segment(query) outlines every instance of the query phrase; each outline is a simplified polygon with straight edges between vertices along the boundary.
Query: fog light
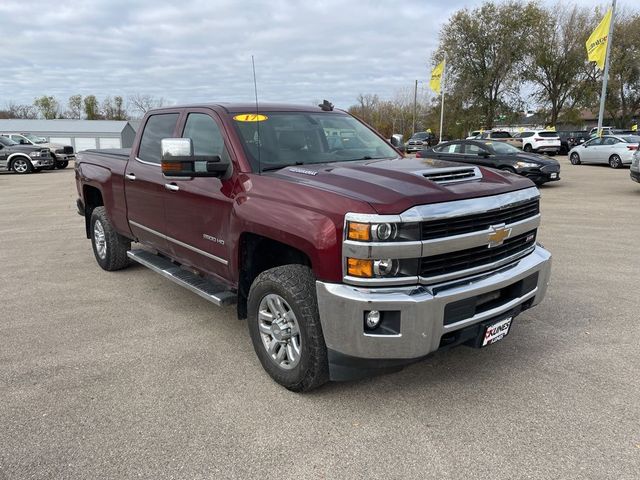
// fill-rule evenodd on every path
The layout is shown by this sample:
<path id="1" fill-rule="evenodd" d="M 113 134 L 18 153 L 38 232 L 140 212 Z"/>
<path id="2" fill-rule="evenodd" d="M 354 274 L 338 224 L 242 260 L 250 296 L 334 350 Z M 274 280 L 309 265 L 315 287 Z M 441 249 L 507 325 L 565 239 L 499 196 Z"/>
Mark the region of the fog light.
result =
<path id="1" fill-rule="evenodd" d="M 380 312 L 378 311 L 373 310 L 373 311 L 368 312 L 366 316 L 366 320 L 365 320 L 367 328 L 372 329 L 373 329 L 377 328 L 380 323 L 381 317 Z"/>
<path id="2" fill-rule="evenodd" d="M 391 259 L 382 259 L 380 260 L 375 260 L 373 263 L 373 271 L 375 275 L 380 277 L 393 276 L 397 274 L 398 268 L 398 262 Z"/>

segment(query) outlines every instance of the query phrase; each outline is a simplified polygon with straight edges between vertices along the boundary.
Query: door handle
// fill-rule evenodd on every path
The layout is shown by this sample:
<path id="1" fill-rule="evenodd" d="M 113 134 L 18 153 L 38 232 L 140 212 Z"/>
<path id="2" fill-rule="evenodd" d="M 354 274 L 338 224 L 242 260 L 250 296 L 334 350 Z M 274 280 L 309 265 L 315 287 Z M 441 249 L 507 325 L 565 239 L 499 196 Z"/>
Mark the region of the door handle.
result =
<path id="1" fill-rule="evenodd" d="M 131 173 L 129 173 L 124 176 L 127 178 L 127 179 L 132 181 L 136 180 L 136 178 L 135 174 Z"/>
<path id="2" fill-rule="evenodd" d="M 179 191 L 180 187 L 177 184 L 173 183 L 168 183 L 164 185 L 167 190 L 174 191 Z"/>

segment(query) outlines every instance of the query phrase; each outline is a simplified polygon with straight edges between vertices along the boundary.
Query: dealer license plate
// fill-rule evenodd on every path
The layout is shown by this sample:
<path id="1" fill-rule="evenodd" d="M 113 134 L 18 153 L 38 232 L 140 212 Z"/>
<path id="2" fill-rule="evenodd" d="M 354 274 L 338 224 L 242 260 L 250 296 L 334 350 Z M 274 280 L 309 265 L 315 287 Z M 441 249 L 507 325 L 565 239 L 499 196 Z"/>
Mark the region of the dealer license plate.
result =
<path id="1" fill-rule="evenodd" d="M 551 179 L 553 179 L 557 178 L 558 174 L 556 173 L 551 173 L 550 176 Z"/>
<path id="2" fill-rule="evenodd" d="M 501 320 L 486 327 L 482 343 L 482 347 L 492 344 L 504 338 L 508 334 L 513 317 L 508 317 L 508 318 Z"/>

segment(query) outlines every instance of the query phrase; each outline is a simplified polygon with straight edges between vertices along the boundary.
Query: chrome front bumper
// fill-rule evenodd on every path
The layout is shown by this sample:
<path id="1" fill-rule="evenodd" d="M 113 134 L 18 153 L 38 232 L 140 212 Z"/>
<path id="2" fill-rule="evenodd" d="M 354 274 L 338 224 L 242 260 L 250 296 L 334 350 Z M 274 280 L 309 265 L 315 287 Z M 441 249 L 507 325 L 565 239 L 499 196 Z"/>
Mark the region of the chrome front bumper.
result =
<path id="1" fill-rule="evenodd" d="M 512 311 L 518 312 L 524 303 L 528 308 L 537 304 L 544 298 L 550 277 L 551 261 L 550 253 L 538 245 L 532 253 L 512 264 L 490 274 L 480 275 L 467 281 L 461 280 L 450 282 L 450 286 L 421 286 L 382 288 L 369 288 L 320 282 L 316 282 L 319 313 L 326 344 L 330 354 L 330 368 L 332 354 L 371 360 L 409 360 L 421 358 L 440 348 L 442 336 Z M 538 274 L 537 285 L 530 291 L 468 318 L 445 325 L 445 307 L 451 303 L 502 289 L 518 282 L 536 273 Z M 400 312 L 400 332 L 396 335 L 373 335 L 365 332 L 364 323 L 365 312 L 371 310 Z"/>

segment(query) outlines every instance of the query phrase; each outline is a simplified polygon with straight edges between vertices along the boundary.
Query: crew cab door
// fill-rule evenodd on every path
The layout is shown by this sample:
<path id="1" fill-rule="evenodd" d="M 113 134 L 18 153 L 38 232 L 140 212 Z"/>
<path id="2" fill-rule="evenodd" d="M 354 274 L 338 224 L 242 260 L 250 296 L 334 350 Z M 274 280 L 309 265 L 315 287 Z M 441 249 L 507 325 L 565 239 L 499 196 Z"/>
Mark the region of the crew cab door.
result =
<path id="1" fill-rule="evenodd" d="M 166 236 L 166 226 L 164 206 L 165 181 L 161 169 L 161 139 L 174 137 L 179 117 L 179 111 L 153 114 L 147 118 L 139 144 L 134 146 L 135 157 L 129 159 L 125 172 L 125 194 L 127 205 L 127 215 L 131 231 L 140 242 L 164 253 L 169 252 Z"/>
<path id="2" fill-rule="evenodd" d="M 187 112 L 183 127 L 177 136 L 192 139 L 194 155 L 199 156 L 219 155 L 222 161 L 229 165 L 229 174 L 222 179 L 213 177 L 180 178 L 176 177 L 165 177 L 163 193 L 165 200 L 165 211 L 167 226 L 167 234 L 170 238 L 171 257 L 184 264 L 189 265 L 225 280 L 229 278 L 228 273 L 229 253 L 232 240 L 228 236 L 228 229 L 233 201 L 233 182 L 231 178 L 231 160 L 223 128 L 216 114 L 208 109 L 192 109 Z"/>

